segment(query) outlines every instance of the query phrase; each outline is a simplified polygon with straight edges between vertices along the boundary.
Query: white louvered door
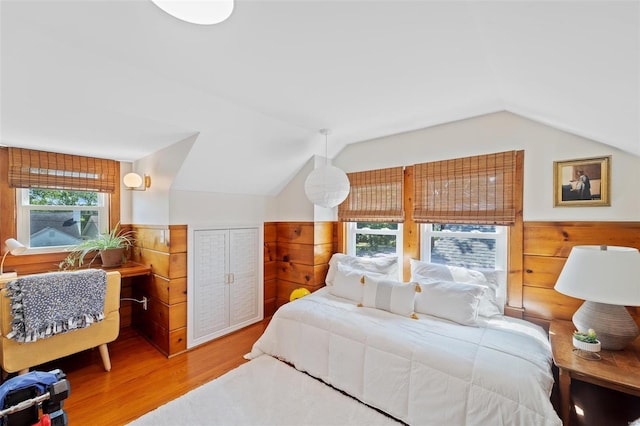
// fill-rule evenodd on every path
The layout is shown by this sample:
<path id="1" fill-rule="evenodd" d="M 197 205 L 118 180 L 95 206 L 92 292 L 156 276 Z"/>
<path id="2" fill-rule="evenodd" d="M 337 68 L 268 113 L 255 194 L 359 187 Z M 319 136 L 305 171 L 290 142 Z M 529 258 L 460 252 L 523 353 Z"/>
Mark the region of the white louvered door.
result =
<path id="1" fill-rule="evenodd" d="M 190 304 L 189 324 L 190 332 L 188 346 L 192 347 L 233 331 L 262 319 L 262 295 L 260 283 L 260 241 L 258 228 L 234 228 L 232 229 L 199 229 L 193 231 L 193 257 L 192 288 L 189 292 Z"/>
<path id="2" fill-rule="evenodd" d="M 258 294 L 256 286 L 258 271 L 255 269 L 258 262 L 258 240 L 257 229 L 252 228 L 250 229 L 234 229 L 230 230 L 230 245 L 229 268 L 231 272 L 230 292 L 229 297 L 230 303 L 230 321 L 231 325 L 237 324 L 255 317 L 258 315 Z"/>
<path id="3" fill-rule="evenodd" d="M 194 338 L 199 339 L 229 327 L 229 287 L 227 283 L 229 232 L 225 230 L 204 230 L 194 232 L 195 257 L 194 286 L 193 298 L 194 304 Z"/>

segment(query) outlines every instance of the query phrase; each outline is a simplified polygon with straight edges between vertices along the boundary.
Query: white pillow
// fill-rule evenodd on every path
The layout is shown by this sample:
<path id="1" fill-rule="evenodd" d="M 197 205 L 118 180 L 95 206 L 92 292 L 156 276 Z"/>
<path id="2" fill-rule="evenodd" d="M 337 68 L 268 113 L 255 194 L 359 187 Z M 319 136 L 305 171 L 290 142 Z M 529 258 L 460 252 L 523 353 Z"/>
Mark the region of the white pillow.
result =
<path id="1" fill-rule="evenodd" d="M 363 293 L 362 306 L 385 310 L 403 316 L 412 316 L 416 318 L 414 314 L 414 303 L 417 285 L 416 283 L 402 283 L 397 281 L 386 279 L 378 279 L 365 274 Z"/>
<path id="2" fill-rule="evenodd" d="M 415 311 L 421 313 L 434 316 L 456 322 L 463 325 L 478 326 L 479 305 L 484 292 L 483 286 L 472 284 L 459 283 L 450 281 L 432 281 L 428 282 L 420 283 L 421 291 L 416 294 L 415 303 Z"/>
<path id="3" fill-rule="evenodd" d="M 413 259 L 410 259 L 411 271 L 411 275 L 414 276 L 414 275 L 425 278 L 431 278 L 437 280 L 443 280 L 464 283 L 486 284 L 487 280 L 485 276 L 482 272 L 461 267 L 426 262 Z"/>
<path id="4" fill-rule="evenodd" d="M 491 317 L 497 315 L 501 315 L 502 311 L 498 302 L 496 294 L 499 285 L 498 281 L 499 277 L 498 271 L 491 271 L 486 274 L 481 271 L 466 268 L 426 262 L 413 259 L 410 259 L 411 273 L 411 281 L 422 283 L 440 281 L 451 281 L 460 283 L 480 285 L 483 289 L 484 293 L 480 302 L 479 315 L 485 317 Z M 490 279 L 486 279 L 488 275 Z"/>
<path id="5" fill-rule="evenodd" d="M 351 300 L 357 303 L 361 303 L 363 296 L 364 276 L 363 272 L 353 269 L 341 264 L 337 264 L 333 285 L 329 287 L 330 293 L 336 296 Z"/>
<path id="6" fill-rule="evenodd" d="M 352 256 L 340 253 L 334 253 L 329 262 L 329 269 L 325 281 L 327 286 L 333 286 L 338 264 L 342 264 L 364 272 L 371 272 L 384 275 L 390 279 L 398 279 L 398 262 L 397 257 L 390 257 L 390 256 L 371 258 L 367 258 Z"/>

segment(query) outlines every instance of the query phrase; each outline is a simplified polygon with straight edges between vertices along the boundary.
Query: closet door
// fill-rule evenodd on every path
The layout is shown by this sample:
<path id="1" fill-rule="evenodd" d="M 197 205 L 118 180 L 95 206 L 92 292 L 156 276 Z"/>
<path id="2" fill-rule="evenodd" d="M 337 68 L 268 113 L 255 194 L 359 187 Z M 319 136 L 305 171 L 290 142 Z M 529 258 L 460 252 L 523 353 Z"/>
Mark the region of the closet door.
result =
<path id="1" fill-rule="evenodd" d="M 259 240 L 258 229 L 254 228 L 230 229 L 229 270 L 231 274 L 231 281 L 229 286 L 230 314 L 230 322 L 232 326 L 236 324 L 256 318 L 259 314 L 258 288 Z"/>
<path id="2" fill-rule="evenodd" d="M 199 230 L 194 232 L 195 262 L 194 272 L 193 317 L 193 337 L 197 339 L 212 335 L 221 330 L 227 329 L 230 325 L 229 304 L 229 273 L 229 230 Z"/>

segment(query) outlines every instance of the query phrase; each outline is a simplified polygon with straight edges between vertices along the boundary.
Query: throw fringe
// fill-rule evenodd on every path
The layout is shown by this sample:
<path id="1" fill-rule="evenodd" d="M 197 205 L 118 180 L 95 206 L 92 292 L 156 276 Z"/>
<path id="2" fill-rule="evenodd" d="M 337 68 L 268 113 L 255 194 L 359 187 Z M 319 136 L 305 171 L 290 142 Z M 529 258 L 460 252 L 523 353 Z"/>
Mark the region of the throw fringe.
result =
<path id="1" fill-rule="evenodd" d="M 50 337 L 56 334 L 64 333 L 74 330 L 87 327 L 97 322 L 104 320 L 105 316 L 103 310 L 97 308 L 98 304 L 103 308 L 106 289 L 106 274 L 102 270 L 97 274 L 72 277 L 62 277 L 63 274 L 73 274 L 63 272 L 48 274 L 47 284 L 59 287 L 55 289 L 65 297 L 70 290 L 64 288 L 65 279 L 78 279 L 85 285 L 90 282 L 98 289 L 97 295 L 83 296 L 83 300 L 90 299 L 88 305 L 92 304 L 93 308 L 84 308 L 77 306 L 69 308 L 52 305 L 44 306 L 50 300 L 40 301 L 35 294 L 26 295 L 24 285 L 29 285 L 18 279 L 6 283 L 7 297 L 11 297 L 12 330 L 6 337 L 16 341 L 27 343 Z M 25 312 L 25 297 L 30 297 L 30 304 L 37 306 L 36 312 L 29 313 Z M 71 316 L 58 318 L 58 309 Z M 96 292 L 94 288 L 87 288 L 87 293 Z M 29 314 L 33 317 L 31 321 L 27 321 Z M 98 280 L 98 284 L 93 284 L 92 280 Z M 50 277 L 53 274 L 59 274 L 54 277 Z"/>

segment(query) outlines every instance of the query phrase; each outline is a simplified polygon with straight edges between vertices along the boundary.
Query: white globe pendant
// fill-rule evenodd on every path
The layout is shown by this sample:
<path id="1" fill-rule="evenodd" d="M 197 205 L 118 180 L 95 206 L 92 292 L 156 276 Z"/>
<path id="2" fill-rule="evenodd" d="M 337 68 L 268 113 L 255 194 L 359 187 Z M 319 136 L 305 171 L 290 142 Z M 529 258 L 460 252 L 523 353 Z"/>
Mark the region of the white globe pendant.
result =
<path id="1" fill-rule="evenodd" d="M 322 207 L 329 208 L 335 207 L 344 201 L 348 195 L 350 190 L 350 185 L 348 177 L 341 169 L 330 165 L 326 165 L 315 169 L 307 176 L 305 183 L 305 192 L 308 199 L 314 204 Z"/>

